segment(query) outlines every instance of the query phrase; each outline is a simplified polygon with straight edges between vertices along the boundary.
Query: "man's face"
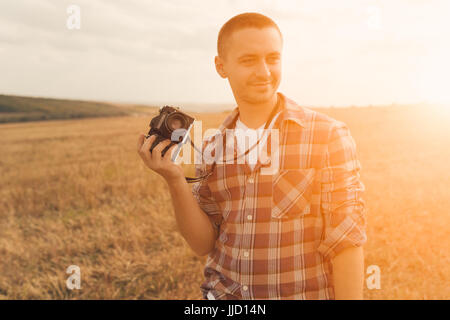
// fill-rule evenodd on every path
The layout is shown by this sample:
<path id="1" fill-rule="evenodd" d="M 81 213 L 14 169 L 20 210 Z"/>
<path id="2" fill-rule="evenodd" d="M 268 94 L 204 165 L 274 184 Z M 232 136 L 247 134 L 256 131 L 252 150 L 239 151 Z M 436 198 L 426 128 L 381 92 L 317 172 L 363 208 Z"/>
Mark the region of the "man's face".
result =
<path id="1" fill-rule="evenodd" d="M 216 66 L 220 75 L 228 80 L 236 100 L 241 100 L 252 104 L 263 103 L 269 101 L 277 91 L 281 78 L 281 63 L 282 41 L 281 37 L 277 30 L 271 27 L 261 29 L 253 28 L 248 28 L 236 31 L 229 38 L 225 46 L 225 58 L 216 58 Z"/>

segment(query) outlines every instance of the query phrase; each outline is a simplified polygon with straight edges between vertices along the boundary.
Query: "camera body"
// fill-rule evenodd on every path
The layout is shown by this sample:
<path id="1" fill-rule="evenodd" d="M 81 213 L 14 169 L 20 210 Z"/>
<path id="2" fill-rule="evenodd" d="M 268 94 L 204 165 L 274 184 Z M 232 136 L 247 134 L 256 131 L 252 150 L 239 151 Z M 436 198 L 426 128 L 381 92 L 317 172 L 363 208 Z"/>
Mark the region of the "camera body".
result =
<path id="1" fill-rule="evenodd" d="M 150 129 L 147 136 L 156 135 L 156 138 L 151 147 L 150 153 L 157 144 L 166 139 L 171 139 L 170 143 L 161 153 L 162 157 L 170 147 L 183 141 L 195 119 L 180 111 L 179 108 L 175 108 L 170 106 L 164 106 L 159 110 L 159 114 L 150 121 Z"/>

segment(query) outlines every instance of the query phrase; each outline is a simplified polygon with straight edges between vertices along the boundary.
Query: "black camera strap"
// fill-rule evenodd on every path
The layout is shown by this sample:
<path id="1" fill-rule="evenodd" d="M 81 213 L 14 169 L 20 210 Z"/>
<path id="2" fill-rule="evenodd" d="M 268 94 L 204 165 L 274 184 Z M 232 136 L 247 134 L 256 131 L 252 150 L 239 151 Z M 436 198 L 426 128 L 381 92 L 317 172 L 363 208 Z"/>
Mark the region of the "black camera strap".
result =
<path id="1" fill-rule="evenodd" d="M 253 149 L 259 144 L 263 137 L 265 132 L 271 124 L 272 120 L 280 109 L 281 101 L 282 98 L 278 95 L 277 96 L 277 103 L 276 105 L 271 112 L 265 124 L 264 128 L 264 132 L 260 139 L 252 146 L 248 149 L 243 154 L 235 156 L 233 160 L 234 161 L 240 158 L 245 156 Z M 186 181 L 189 183 L 193 183 L 201 181 L 209 177 L 213 172 L 215 168 L 216 164 L 216 162 L 214 161 L 211 168 L 210 172 L 203 175 L 199 177 L 185 177 Z M 195 151 L 199 152 L 191 139 L 188 137 L 189 140 Z M 223 135 L 223 145 L 225 145 L 225 135 Z M 200 153 L 202 153 L 201 150 Z"/>

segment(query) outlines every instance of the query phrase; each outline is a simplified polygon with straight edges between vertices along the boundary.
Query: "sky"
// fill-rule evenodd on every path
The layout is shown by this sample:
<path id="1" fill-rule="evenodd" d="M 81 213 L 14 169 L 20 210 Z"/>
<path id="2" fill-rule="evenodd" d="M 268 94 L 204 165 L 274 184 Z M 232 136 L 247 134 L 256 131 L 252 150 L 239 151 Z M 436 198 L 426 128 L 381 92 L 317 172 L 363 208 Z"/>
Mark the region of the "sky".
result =
<path id="1" fill-rule="evenodd" d="M 245 12 L 257 12 L 268 15 L 279 25 L 284 38 L 283 57 L 283 75 L 279 90 L 301 105 L 314 106 L 356 106 L 419 103 L 423 102 L 450 103 L 450 75 L 450 0 L 310 0 L 306 1 L 294 0 L 109 0 L 1 0 L 0 5 L 0 94 L 4 94 L 151 104 L 202 105 L 217 108 L 216 104 L 236 105 L 228 81 L 217 74 L 214 65 L 217 35 L 222 25 L 234 15 Z M 66 25 L 72 13 L 67 11 L 69 5 L 76 5 L 80 10 L 80 29 L 71 29 Z"/>

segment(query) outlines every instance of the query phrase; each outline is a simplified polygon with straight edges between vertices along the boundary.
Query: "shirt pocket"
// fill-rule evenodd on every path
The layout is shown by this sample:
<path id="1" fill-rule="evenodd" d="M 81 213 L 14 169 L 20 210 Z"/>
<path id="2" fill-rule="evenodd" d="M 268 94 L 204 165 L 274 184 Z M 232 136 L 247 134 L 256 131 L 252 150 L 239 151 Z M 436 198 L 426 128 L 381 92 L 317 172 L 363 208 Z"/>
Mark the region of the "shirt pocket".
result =
<path id="1" fill-rule="evenodd" d="M 311 207 L 312 184 L 315 176 L 315 168 L 308 168 L 304 169 L 292 169 L 280 170 L 277 175 L 272 176 L 272 202 L 271 217 L 277 219 L 291 219 L 295 217 L 300 217 L 310 213 Z"/>

